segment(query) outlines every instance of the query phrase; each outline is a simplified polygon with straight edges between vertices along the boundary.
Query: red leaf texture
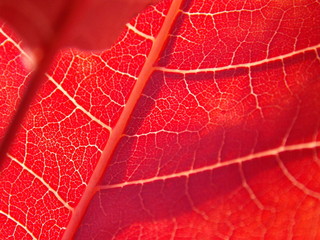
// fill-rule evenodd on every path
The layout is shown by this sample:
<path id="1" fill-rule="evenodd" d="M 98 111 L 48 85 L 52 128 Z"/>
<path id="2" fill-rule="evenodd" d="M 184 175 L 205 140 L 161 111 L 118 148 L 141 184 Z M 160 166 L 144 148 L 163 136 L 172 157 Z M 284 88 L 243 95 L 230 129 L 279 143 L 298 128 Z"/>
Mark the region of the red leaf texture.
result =
<path id="1" fill-rule="evenodd" d="M 320 2 L 315 0 L 287 1 L 179 1 L 162 1 L 147 9 L 128 24 L 112 48 L 100 54 L 67 49 L 59 52 L 46 76 L 47 81 L 37 95 L 3 164 L 0 177 L 0 239 L 319 239 L 320 205 L 320 135 Z M 4 23 L 0 31 L 1 71 L 0 91 L 1 133 L 3 135 L 28 80 L 29 74 L 22 65 L 20 57 L 26 54 L 21 48 L 21 41 Z"/>

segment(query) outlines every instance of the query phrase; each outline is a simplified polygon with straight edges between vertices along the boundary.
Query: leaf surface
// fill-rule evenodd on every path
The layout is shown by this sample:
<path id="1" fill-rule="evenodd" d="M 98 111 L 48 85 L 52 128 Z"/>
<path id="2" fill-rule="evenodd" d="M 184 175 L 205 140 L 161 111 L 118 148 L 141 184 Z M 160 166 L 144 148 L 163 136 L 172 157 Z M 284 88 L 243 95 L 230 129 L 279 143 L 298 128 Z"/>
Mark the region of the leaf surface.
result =
<path id="1" fill-rule="evenodd" d="M 0 185 L 1 191 L 0 205 L 1 239 L 76 239 L 319 239 L 320 185 L 319 162 L 320 90 L 320 4 L 316 1 L 241 1 L 165 1 L 161 1 L 132 20 L 113 47 L 99 55 L 76 50 L 64 50 L 59 53 L 47 75 L 48 80 L 37 96 L 2 168 Z M 4 24 L 0 33 L 1 58 L 0 105 L 2 117 L 0 129 L 3 134 L 30 74 L 23 67 L 19 56 L 23 55 L 19 38 Z"/>

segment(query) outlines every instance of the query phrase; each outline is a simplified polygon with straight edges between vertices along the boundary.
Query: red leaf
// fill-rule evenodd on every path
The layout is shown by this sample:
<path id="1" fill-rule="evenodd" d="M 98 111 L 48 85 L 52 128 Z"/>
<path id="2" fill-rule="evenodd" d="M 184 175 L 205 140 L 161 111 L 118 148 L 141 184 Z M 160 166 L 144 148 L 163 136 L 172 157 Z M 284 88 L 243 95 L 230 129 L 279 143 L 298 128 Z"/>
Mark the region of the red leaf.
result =
<path id="1" fill-rule="evenodd" d="M 1 239 L 70 239 L 74 234 L 76 239 L 318 239 L 320 235 L 318 228 L 320 208 L 319 140 L 320 112 L 320 4 L 316 1 L 305 0 L 300 2 L 284 1 L 182 1 L 182 5 L 176 0 L 159 2 L 158 6 L 149 8 L 130 23 L 112 48 L 100 54 L 91 54 L 74 50 L 64 50 L 55 58 L 46 83 L 35 100 L 2 168 L 0 185 L 1 191 L 0 199 Z M 0 102 L 2 117 L 0 128 L 3 134 L 29 74 L 21 66 L 19 40 L 5 24 L 0 32 L 1 52 Z"/>
<path id="2" fill-rule="evenodd" d="M 61 0 L 50 1 L 46 0 L 0 0 L 0 16 L 3 18 L 15 28 L 28 44 L 31 49 L 38 49 L 42 50 L 52 44 L 51 42 L 58 41 L 60 47 L 70 46 L 75 47 L 93 50 L 98 49 L 105 49 L 112 45 L 123 29 L 124 25 L 134 16 L 142 10 L 147 4 L 154 3 L 156 0 L 111 0 L 105 1 L 97 0 L 83 1 L 79 2 L 74 0 L 65 1 Z"/>

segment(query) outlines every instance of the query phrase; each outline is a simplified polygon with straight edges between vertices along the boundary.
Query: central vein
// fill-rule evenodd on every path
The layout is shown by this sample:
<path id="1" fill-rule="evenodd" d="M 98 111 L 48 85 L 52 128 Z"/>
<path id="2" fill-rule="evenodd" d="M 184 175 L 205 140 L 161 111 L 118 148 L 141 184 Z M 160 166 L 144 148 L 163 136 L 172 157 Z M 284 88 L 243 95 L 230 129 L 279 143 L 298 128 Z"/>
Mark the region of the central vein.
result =
<path id="1" fill-rule="evenodd" d="M 63 236 L 62 240 L 72 239 L 78 228 L 84 216 L 89 204 L 95 193 L 96 188 L 107 167 L 116 148 L 123 134 L 132 114 L 135 107 L 141 95 L 143 90 L 151 75 L 155 70 L 154 66 L 166 42 L 166 40 L 178 14 L 183 0 L 174 0 L 171 5 L 160 31 L 154 41 L 146 61 L 141 71 L 125 106 L 116 125 L 110 132 L 110 136 L 96 167 L 90 179 L 86 189 L 82 197 L 74 211 L 69 223 Z"/>

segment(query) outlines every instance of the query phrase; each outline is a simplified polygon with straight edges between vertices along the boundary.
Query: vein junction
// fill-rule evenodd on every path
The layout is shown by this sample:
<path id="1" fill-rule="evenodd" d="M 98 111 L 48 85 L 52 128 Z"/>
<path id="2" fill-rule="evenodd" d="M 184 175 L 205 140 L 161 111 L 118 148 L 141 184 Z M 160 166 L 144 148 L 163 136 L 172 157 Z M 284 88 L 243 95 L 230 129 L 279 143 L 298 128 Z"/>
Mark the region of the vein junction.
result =
<path id="1" fill-rule="evenodd" d="M 292 145 L 285 146 L 281 146 L 277 148 L 255 153 L 245 156 L 234 159 L 224 162 L 219 162 L 214 164 L 199 168 L 163 176 L 157 176 L 152 178 L 133 181 L 129 181 L 127 182 L 109 185 L 102 185 L 97 188 L 97 190 L 120 188 L 127 186 L 134 185 L 141 185 L 149 183 L 156 181 L 162 181 L 175 178 L 184 177 L 188 177 L 195 174 L 210 171 L 224 167 L 229 166 L 236 164 L 242 164 L 251 161 L 255 159 L 260 158 L 271 156 L 275 156 L 278 157 L 280 153 L 290 151 L 295 151 L 299 150 L 319 148 L 320 146 L 320 141 L 314 141 L 312 142 L 304 143 Z M 320 195 L 319 198 L 320 200 Z"/>
<path id="2" fill-rule="evenodd" d="M 155 69 L 163 72 L 170 73 L 189 74 L 196 73 L 213 72 L 217 72 L 221 71 L 226 70 L 241 68 L 250 68 L 256 66 L 257 66 L 275 61 L 279 61 L 301 54 L 310 51 L 314 51 L 317 55 L 318 57 L 317 51 L 320 47 L 320 44 L 305 48 L 295 51 L 282 55 L 276 57 L 268 58 L 254 62 L 240 64 L 223 66 L 222 67 L 208 68 L 194 69 L 188 70 L 172 69 L 164 67 L 155 67 Z"/>

